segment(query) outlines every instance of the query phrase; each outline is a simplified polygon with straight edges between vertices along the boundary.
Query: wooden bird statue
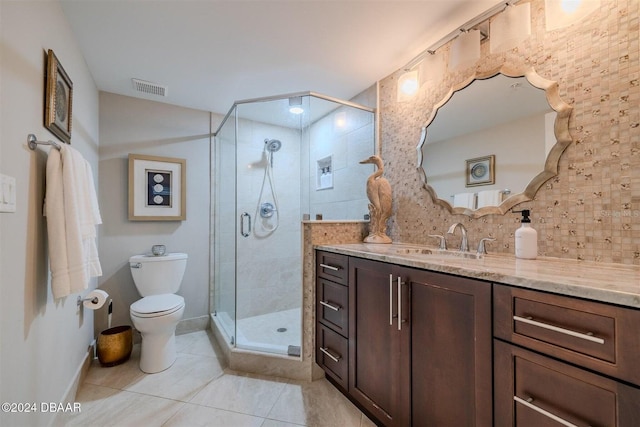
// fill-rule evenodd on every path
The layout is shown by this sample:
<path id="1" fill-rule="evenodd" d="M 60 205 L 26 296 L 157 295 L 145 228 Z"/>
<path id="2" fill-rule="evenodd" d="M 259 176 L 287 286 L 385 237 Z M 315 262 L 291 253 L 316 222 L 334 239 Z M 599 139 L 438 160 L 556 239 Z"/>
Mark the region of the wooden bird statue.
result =
<path id="1" fill-rule="evenodd" d="M 386 235 L 386 231 L 387 227 L 386 223 L 392 212 L 392 191 L 389 182 L 382 176 L 384 169 L 382 160 L 379 156 L 373 155 L 367 159 L 360 161 L 360 164 L 375 164 L 377 169 L 367 180 L 366 188 L 367 196 L 370 202 L 368 206 L 370 215 L 370 221 L 369 234 L 364 240 L 365 243 L 391 243 L 392 241 L 390 237 Z"/>

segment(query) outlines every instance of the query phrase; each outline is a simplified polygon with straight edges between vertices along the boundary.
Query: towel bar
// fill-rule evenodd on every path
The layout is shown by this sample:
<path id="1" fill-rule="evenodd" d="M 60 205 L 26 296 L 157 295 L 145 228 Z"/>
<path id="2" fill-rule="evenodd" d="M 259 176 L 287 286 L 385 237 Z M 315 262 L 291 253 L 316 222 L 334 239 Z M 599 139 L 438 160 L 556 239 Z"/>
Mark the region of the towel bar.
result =
<path id="1" fill-rule="evenodd" d="M 58 150 L 62 149 L 60 144 L 56 142 L 51 140 L 45 141 L 38 141 L 35 135 L 33 134 L 29 134 L 27 139 L 28 145 L 31 150 L 35 150 L 38 144 L 39 145 L 48 145 L 52 146 Z"/>
<path id="2" fill-rule="evenodd" d="M 505 195 L 507 195 L 511 193 L 511 190 L 509 189 L 503 189 L 505 190 L 500 190 L 499 192 Z M 451 193 L 450 198 L 454 198 L 454 196 L 456 195 L 452 194 Z"/>

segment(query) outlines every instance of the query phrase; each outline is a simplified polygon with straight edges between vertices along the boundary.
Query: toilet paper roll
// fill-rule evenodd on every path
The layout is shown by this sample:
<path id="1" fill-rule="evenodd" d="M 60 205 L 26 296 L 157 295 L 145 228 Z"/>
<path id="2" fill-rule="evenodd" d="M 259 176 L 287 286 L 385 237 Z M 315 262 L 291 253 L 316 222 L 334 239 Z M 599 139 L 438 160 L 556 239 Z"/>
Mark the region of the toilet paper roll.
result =
<path id="1" fill-rule="evenodd" d="M 99 289 L 97 289 L 92 291 L 83 298 L 83 305 L 88 308 L 94 310 L 101 308 L 105 303 L 109 297 L 108 293 Z"/>

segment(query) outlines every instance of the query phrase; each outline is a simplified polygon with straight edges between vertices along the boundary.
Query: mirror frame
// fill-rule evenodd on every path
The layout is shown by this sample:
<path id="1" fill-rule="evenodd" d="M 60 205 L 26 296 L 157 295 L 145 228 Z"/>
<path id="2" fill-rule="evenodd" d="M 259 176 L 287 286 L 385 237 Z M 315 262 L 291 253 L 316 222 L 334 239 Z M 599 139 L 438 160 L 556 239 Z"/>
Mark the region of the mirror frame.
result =
<path id="1" fill-rule="evenodd" d="M 445 208 L 452 214 L 462 214 L 477 218 L 491 214 L 498 214 L 503 215 L 516 205 L 533 199 L 538 190 L 547 180 L 558 175 L 559 158 L 572 141 L 569 129 L 569 121 L 573 108 L 559 97 L 559 86 L 556 81 L 548 80 L 537 74 L 533 67 L 523 67 L 519 68 L 503 65 L 495 69 L 485 72 L 476 72 L 469 78 L 449 90 L 442 100 L 435 104 L 426 123 L 422 128 L 419 142 L 416 148 L 418 157 L 417 168 L 422 180 L 422 188 L 426 189 L 435 203 Z M 554 125 L 554 131 L 556 142 L 548 154 L 545 163 L 544 170 L 534 177 L 529 183 L 523 192 L 511 195 L 498 206 L 486 206 L 476 210 L 460 207 L 454 207 L 446 200 L 439 198 L 435 190 L 428 183 L 427 174 L 423 167 L 423 157 L 422 148 L 425 144 L 428 132 L 428 127 L 436 117 L 438 110 L 448 102 L 455 92 L 462 90 L 476 80 L 483 80 L 493 77 L 500 74 L 510 77 L 526 77 L 529 83 L 535 87 L 544 90 L 549 105 L 557 113 Z"/>

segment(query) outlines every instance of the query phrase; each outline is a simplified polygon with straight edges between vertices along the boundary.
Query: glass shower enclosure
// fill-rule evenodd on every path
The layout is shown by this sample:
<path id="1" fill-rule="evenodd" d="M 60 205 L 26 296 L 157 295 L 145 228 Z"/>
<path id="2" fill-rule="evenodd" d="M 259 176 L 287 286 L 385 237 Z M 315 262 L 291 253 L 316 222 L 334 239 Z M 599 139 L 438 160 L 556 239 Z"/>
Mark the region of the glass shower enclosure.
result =
<path id="1" fill-rule="evenodd" d="M 374 112 L 372 108 L 310 92 L 305 92 L 236 102 L 225 117 L 215 134 L 212 164 L 213 205 L 211 210 L 212 224 L 212 270 L 210 290 L 213 323 L 231 348 L 296 357 L 301 355 L 302 329 L 302 220 L 362 220 L 368 213 L 368 202 L 363 186 L 373 166 L 358 163 L 374 154 L 375 144 Z"/>

